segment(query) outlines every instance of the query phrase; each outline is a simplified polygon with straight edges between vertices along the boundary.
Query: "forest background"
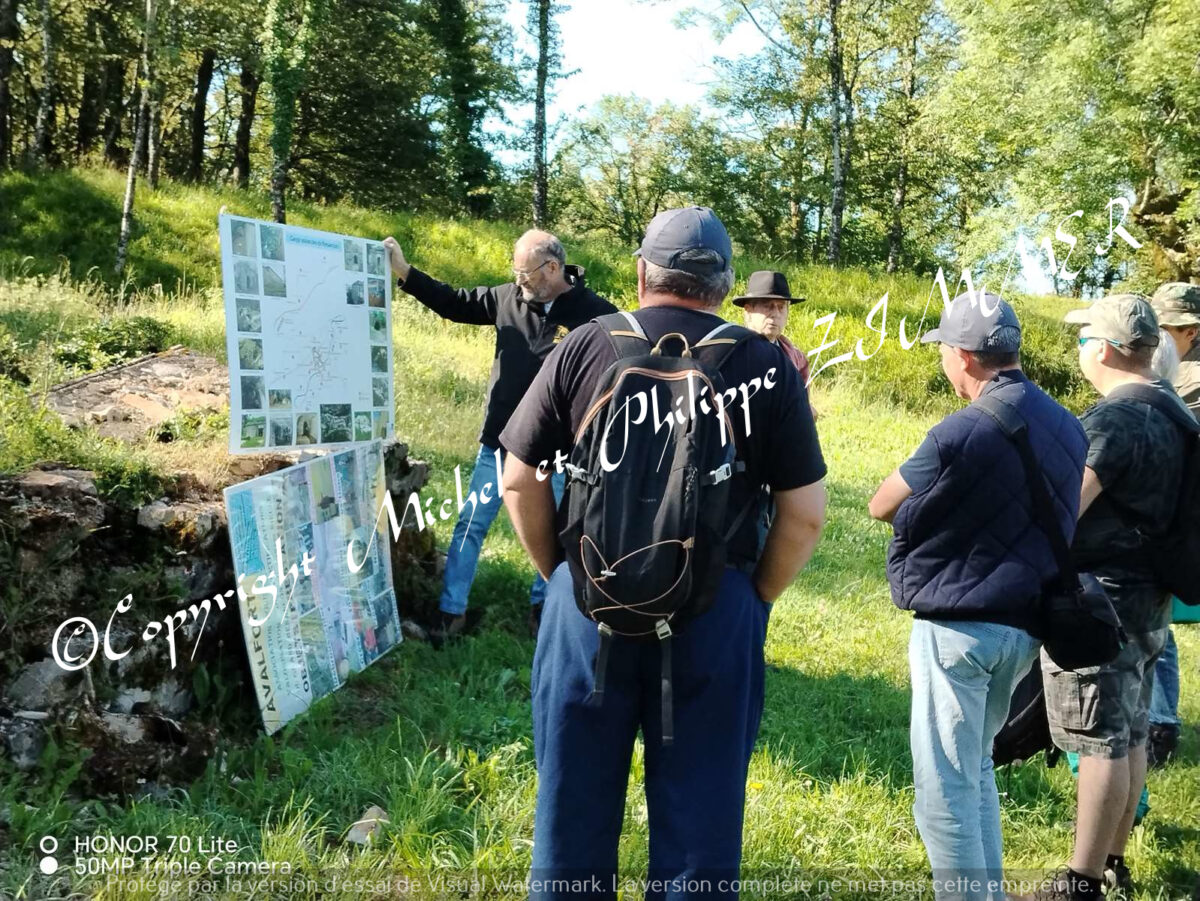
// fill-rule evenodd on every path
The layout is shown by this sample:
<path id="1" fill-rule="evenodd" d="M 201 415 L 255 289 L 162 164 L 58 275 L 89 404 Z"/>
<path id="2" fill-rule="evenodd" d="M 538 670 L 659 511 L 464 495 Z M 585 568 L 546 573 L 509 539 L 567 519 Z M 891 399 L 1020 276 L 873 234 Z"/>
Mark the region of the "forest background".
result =
<path id="1" fill-rule="evenodd" d="M 749 26 L 760 36 L 757 52 L 712 60 L 708 96 L 701 106 L 652 105 L 638 96 L 605 96 L 589 108 L 547 120 L 547 99 L 571 72 L 560 56 L 562 3 L 530 0 L 524 27 L 513 28 L 515 4 L 490 0 L 0 0 L 0 168 L 104 165 L 128 172 L 126 218 L 110 270 L 123 270 L 126 240 L 135 233 L 138 178 L 155 186 L 162 177 L 268 190 L 276 219 L 285 219 L 288 198 L 536 223 L 579 236 L 606 236 L 632 246 L 656 210 L 686 201 L 713 206 L 744 252 L 769 260 L 929 272 L 1011 258 L 1023 238 L 1022 260 L 1036 256 L 1055 293 L 1089 294 L 1121 284 L 1147 290 L 1157 281 L 1200 279 L 1200 22 L 1195 0 L 1134 0 L 1050 5 L 1026 0 L 708 0 L 675 5 L 679 25 L 708 27 L 716 38 Z M 1145 252 L 1111 234 L 1117 224 L 1134 231 Z M 626 66 L 621 45 L 611 47 L 612 67 Z M 647 26 L 635 14 L 625 27 L 631 32 Z M 661 53 L 676 52 L 664 34 Z"/>

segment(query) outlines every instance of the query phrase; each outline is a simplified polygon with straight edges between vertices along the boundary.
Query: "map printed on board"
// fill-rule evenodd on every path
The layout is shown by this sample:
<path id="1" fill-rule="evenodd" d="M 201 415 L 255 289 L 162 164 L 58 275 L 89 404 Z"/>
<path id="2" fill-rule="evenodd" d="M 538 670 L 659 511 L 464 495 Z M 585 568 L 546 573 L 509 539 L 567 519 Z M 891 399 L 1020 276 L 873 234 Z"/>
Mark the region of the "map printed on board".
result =
<path id="1" fill-rule="evenodd" d="M 224 490 L 242 622 L 255 688 L 267 733 L 275 731 L 403 640 L 393 586 L 387 518 L 375 522 L 386 493 L 382 442 L 376 441 L 294 465 Z M 364 564 L 357 573 L 350 572 L 346 549 L 353 539 L 354 562 Z"/>
<path id="2" fill-rule="evenodd" d="M 383 244 L 364 239 L 223 214 L 219 222 L 231 394 L 230 452 L 254 453 L 266 448 L 333 447 L 392 436 L 391 276 Z"/>

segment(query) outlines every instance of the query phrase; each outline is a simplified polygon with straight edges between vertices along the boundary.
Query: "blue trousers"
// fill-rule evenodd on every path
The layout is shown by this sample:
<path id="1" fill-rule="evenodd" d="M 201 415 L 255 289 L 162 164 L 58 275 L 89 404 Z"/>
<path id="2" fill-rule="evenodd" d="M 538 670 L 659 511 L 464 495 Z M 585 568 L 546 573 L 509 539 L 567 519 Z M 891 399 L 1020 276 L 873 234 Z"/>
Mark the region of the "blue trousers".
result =
<path id="1" fill-rule="evenodd" d="M 1036 661 L 1039 643 L 1020 628 L 982 622 L 916 619 L 913 623 L 909 651 L 913 695 L 910 734 L 914 767 L 915 819 L 930 860 L 936 901 L 1004 901 L 1000 807 L 991 752 L 994 738 L 1007 718 L 1013 689 Z"/>
<path id="2" fill-rule="evenodd" d="M 531 683 L 538 784 L 530 898 L 614 898 L 617 885 L 618 848 L 634 740 L 640 728 L 645 746 L 645 785 L 649 824 L 649 871 L 644 895 L 649 899 L 737 898 L 747 769 L 761 719 L 764 689 L 764 643 L 770 607 L 758 597 L 747 574 L 726 568 L 714 606 L 672 637 L 673 745 L 661 743 L 661 649 L 658 642 L 612 638 L 602 704 L 591 699 L 599 637 L 596 624 L 577 610 L 570 573 L 564 563 L 554 572 L 548 586 L 533 665 Z"/>
<path id="3" fill-rule="evenodd" d="M 1172 630 L 1168 632 L 1167 642 L 1155 665 L 1153 687 L 1149 712 L 1149 720 L 1152 725 L 1180 726 L 1181 722 L 1178 711 L 1180 684 L 1178 650 Z"/>
<path id="4" fill-rule="evenodd" d="M 502 506 L 499 496 L 500 475 L 496 464 L 496 449 L 481 445 L 477 454 L 469 486 L 463 498 L 464 505 L 455 524 L 445 564 L 443 590 L 438 604 L 441 611 L 455 616 L 463 614 L 467 608 L 469 592 L 475 576 L 483 542 Z M 530 595 L 530 603 L 534 605 L 543 603 L 546 582 L 536 572 Z M 556 506 L 560 502 L 564 491 L 565 477 L 555 472 L 551 478 Z M 500 451 L 501 461 L 505 458 L 505 453 Z M 469 501 L 473 495 L 476 503 Z"/>

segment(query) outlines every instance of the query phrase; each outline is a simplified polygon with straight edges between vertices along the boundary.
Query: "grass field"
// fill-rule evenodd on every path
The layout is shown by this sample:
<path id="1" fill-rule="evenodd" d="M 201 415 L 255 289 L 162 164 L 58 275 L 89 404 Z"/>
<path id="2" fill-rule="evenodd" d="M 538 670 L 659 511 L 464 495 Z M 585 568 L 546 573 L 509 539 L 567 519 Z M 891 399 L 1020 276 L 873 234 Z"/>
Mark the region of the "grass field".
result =
<path id="1" fill-rule="evenodd" d="M 51 878 L 37 871 L 41 836 L 56 835 L 63 847 L 80 834 L 184 836 L 235 840 L 243 850 L 232 856 L 286 863 L 322 887 L 327 877 L 361 879 L 366 889 L 399 872 L 427 873 L 431 868 L 520 876 L 530 861 L 535 781 L 528 686 L 533 642 L 523 635 L 527 585 L 533 572 L 504 516 L 486 546 L 471 602 L 486 612 L 481 633 L 439 652 L 409 641 L 273 738 L 228 742 L 207 773 L 163 799 L 123 802 L 72 798 L 73 762 L 65 748 L 48 752 L 37 778 L 19 777 L 0 760 L 0 811 L 7 811 L 11 848 L 0 847 L 0 898 L 65 898 L 72 890 L 106 899 L 144 899 L 153 891 L 106 885 L 104 878 L 60 872 Z M 799 872 L 814 880 L 851 875 L 917 881 L 927 871 L 912 815 L 911 761 L 908 750 L 907 617 L 892 607 L 883 577 L 888 528 L 870 521 L 866 499 L 883 476 L 918 444 L 926 429 L 955 403 L 936 371 L 936 353 L 917 347 L 904 351 L 895 337 L 900 313 L 909 314 L 909 337 L 929 292 L 929 279 L 886 278 L 868 271 L 789 270 L 795 292 L 808 296 L 787 333 L 805 350 L 821 345 L 816 319 L 836 311 L 831 337 L 842 341 L 825 359 L 862 343 L 868 357 L 879 338 L 863 323 L 885 290 L 892 302 L 883 349 L 867 360 L 857 358 L 827 369 L 815 382 L 818 426 L 831 476 L 829 524 L 811 564 L 774 607 L 767 644 L 767 708 L 750 772 L 743 867 L 748 876 Z M 44 458 L 71 459 L 113 474 L 113 484 L 137 484 L 134 475 L 219 462 L 226 437 L 219 430 L 137 453 L 68 432 L 40 409 L 36 390 L 71 373 L 53 347 L 103 317 L 150 316 L 169 325 L 173 340 L 224 356 L 223 313 L 216 283 L 215 212 L 222 202 L 234 211 L 262 214 L 264 199 L 170 186 L 144 197 L 149 214 L 133 245 L 138 279 L 120 284 L 87 267 L 107 265 L 120 179 L 102 172 L 63 173 L 45 180 L 0 176 L 0 324 L 14 338 L 33 393 L 0 379 L 0 471 L 12 471 Z M 433 497 L 453 496 L 453 466 L 468 466 L 473 455 L 493 338 L 486 330 L 447 325 L 402 295 L 394 307 L 397 433 L 431 464 Z M 1139 899 L 1187 898 L 1200 870 L 1200 626 L 1179 628 L 1185 737 L 1177 761 L 1150 776 L 1152 811 L 1129 848 Z M 395 232 L 414 263 L 446 279 L 466 284 L 504 281 L 515 228 L 295 205 L 295 222 L 380 237 Z M 1000 774 L 1008 867 L 1023 872 L 1065 863 L 1072 844 L 1073 782 L 1064 765 L 1049 771 L 1039 761 Z M 1032 369 L 1078 409 L 1089 401 L 1071 368 L 1074 352 L 1070 335 L 1053 321 L 1069 303 L 1046 298 L 1020 300 Z M 628 249 L 567 242 L 600 291 L 629 307 L 634 302 Z M 646 801 L 640 788 L 641 753 L 634 755 L 621 866 L 633 878 L 645 871 Z M 372 803 L 386 809 L 390 823 L 374 846 L 364 850 L 340 842 L 347 828 Z M 220 877 L 215 897 L 250 897 L 249 884 L 261 877 Z M 305 889 L 279 895 L 304 898 L 389 896 L 352 890 Z M 832 898 L 917 897 L 909 890 L 831 892 Z M 760 261 L 739 263 L 742 278 Z"/>

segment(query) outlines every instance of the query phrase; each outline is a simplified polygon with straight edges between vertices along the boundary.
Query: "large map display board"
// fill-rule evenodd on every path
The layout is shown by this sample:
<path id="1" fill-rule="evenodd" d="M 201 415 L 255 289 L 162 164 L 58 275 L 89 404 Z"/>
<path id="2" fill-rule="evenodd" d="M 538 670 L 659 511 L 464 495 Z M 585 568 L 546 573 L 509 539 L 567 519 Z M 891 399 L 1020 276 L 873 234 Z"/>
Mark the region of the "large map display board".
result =
<path id="1" fill-rule="evenodd" d="M 224 490 L 242 621 L 257 696 L 267 733 L 273 732 L 403 640 L 392 580 L 387 517 L 375 523 L 386 493 L 382 443 L 377 441 L 298 464 Z M 355 565 L 364 563 L 358 573 L 351 572 L 346 550 L 352 539 Z"/>
<path id="2" fill-rule="evenodd" d="M 384 247 L 375 241 L 223 214 L 219 222 L 231 391 L 230 452 L 253 453 L 265 448 L 334 447 L 392 436 L 391 274 Z"/>

